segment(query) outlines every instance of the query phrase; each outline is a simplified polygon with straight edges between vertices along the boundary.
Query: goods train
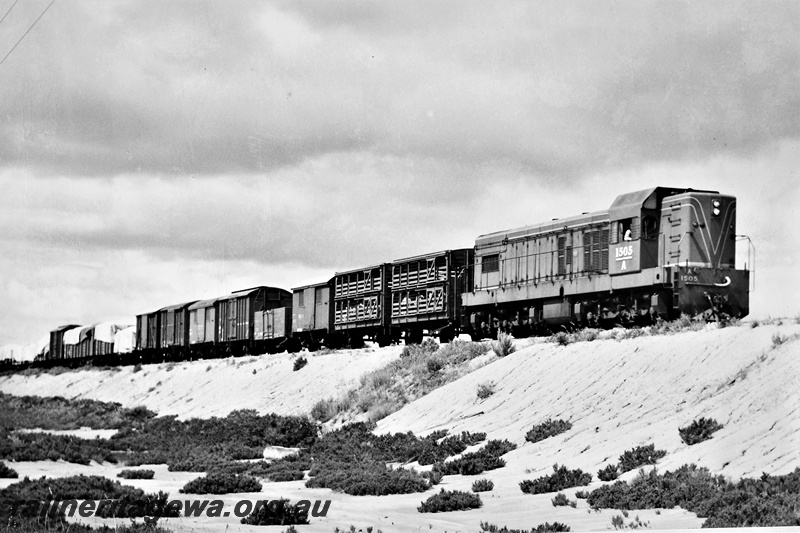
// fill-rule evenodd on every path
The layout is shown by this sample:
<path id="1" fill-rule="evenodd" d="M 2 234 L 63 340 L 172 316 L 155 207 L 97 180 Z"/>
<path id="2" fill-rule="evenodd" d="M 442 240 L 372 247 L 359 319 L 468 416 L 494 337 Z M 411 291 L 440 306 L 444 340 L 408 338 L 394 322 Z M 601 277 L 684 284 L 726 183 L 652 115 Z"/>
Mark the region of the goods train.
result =
<path id="1" fill-rule="evenodd" d="M 426 333 L 448 343 L 456 334 L 468 334 L 475 338 L 495 338 L 500 330 L 521 337 L 580 327 L 642 326 L 685 314 L 691 317 L 717 320 L 748 315 L 751 264 L 736 270 L 736 198 L 713 191 L 658 187 L 619 195 L 606 210 L 478 236 L 474 248 L 446 250 L 336 273 L 330 279 L 289 290 L 268 286 L 254 287 L 212 299 L 168 306 L 136 316 L 135 341 L 129 354 L 97 338 L 92 327 L 62 326 L 51 332 L 49 346 L 40 357 L 44 364 L 71 364 L 89 360 L 102 363 L 171 360 L 329 347 L 359 346 L 366 337 L 382 345 L 395 342 L 418 343 Z"/>

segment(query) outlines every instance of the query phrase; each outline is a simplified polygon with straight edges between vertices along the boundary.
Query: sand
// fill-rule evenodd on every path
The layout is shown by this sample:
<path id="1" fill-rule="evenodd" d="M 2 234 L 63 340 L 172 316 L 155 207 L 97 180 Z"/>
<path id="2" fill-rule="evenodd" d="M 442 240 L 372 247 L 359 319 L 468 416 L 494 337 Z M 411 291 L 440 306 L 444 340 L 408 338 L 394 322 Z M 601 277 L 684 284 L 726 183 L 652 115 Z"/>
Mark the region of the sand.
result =
<path id="1" fill-rule="evenodd" d="M 669 453 L 656 466 L 662 471 L 692 462 L 732 478 L 787 473 L 800 465 L 800 382 L 800 325 L 792 324 L 715 329 L 671 335 L 576 343 L 566 346 L 520 339 L 518 353 L 496 360 L 410 404 L 379 422 L 377 432 L 411 431 L 423 435 L 436 429 L 486 431 L 489 438 L 506 438 L 519 445 L 518 449 L 506 455 L 507 467 L 475 476 L 445 476 L 443 483 L 423 494 L 379 497 L 353 497 L 322 489 L 306 489 L 301 482 L 265 483 L 261 494 L 223 496 L 229 508 L 240 498 L 332 499 L 329 515 L 299 530 L 331 533 L 335 527 L 395 531 L 479 532 L 480 521 L 526 529 L 546 521 L 567 523 L 574 531 L 613 530 L 610 519 L 620 511 L 591 512 L 583 499 L 576 508 L 551 506 L 552 494 L 534 496 L 521 493 L 518 482 L 549 473 L 554 462 L 590 472 L 596 477 L 588 489 L 600 486 L 595 472 L 631 447 L 653 443 Z M 135 374 L 130 367 L 117 372 L 92 370 L 52 375 L 0 377 L 0 389 L 11 394 L 57 395 L 116 401 L 128 406 L 144 405 L 163 414 L 177 414 L 182 418 L 220 416 L 240 407 L 284 414 L 306 414 L 316 401 L 336 394 L 357 383 L 361 375 L 399 357 L 399 346 L 310 356 L 308 366 L 293 373 L 291 355 L 283 355 L 150 366 Z M 483 507 L 479 510 L 423 515 L 415 507 L 441 488 L 467 490 L 478 477 L 494 480 L 494 491 L 482 493 Z M 113 477 L 122 467 L 111 465 L 80 466 L 61 462 L 13 463 L 22 476 L 57 476 L 91 472 Z M 704 521 L 681 509 L 632 511 L 626 523 L 638 516 L 653 529 L 698 528 Z M 175 531 L 283 531 L 285 527 L 248 527 L 231 518 L 166 520 Z M 690 447 L 681 442 L 677 429 L 700 417 L 712 417 L 726 426 L 710 440 Z M 181 485 L 200 474 L 170 473 L 160 464 L 154 480 L 124 482 L 150 490 L 167 490 L 176 498 Z M 531 445 L 523 438 L 532 425 L 551 417 L 571 420 L 574 428 L 566 433 Z M 482 401 L 476 397 L 477 385 L 492 382 L 496 393 Z M 775 334 L 789 340 L 777 346 L 773 341 Z M 563 491 L 573 500 L 575 488 Z M 637 472 L 628 472 L 621 479 L 631 479 Z"/>

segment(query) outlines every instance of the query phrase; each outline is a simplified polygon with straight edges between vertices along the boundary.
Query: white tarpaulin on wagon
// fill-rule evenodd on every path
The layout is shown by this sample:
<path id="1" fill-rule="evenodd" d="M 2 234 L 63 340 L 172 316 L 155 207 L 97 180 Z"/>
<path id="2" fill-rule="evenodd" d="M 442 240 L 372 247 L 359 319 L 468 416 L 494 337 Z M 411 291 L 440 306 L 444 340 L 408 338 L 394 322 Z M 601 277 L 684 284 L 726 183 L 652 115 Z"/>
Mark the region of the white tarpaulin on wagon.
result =
<path id="1" fill-rule="evenodd" d="M 114 340 L 114 353 L 129 353 L 134 350 L 136 333 L 136 326 L 130 326 L 119 330 L 115 333 Z"/>
<path id="2" fill-rule="evenodd" d="M 83 328 L 81 327 L 76 327 L 71 329 L 64 332 L 63 337 L 63 343 L 69 345 L 77 345 L 80 341 L 80 334 Z"/>
<path id="3" fill-rule="evenodd" d="M 131 326 L 128 324 L 121 324 L 113 322 L 104 322 L 94 326 L 94 338 L 99 341 L 110 343 L 115 342 L 115 335 L 120 331 Z"/>

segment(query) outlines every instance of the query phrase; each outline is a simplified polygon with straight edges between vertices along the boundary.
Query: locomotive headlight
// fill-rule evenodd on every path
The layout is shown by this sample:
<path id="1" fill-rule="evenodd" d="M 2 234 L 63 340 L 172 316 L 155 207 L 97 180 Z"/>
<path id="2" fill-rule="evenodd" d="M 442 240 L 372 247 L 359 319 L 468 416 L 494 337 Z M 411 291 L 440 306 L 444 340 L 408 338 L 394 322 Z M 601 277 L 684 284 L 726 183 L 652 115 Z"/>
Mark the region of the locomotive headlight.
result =
<path id="1" fill-rule="evenodd" d="M 718 200 L 713 200 L 712 203 L 712 215 L 716 217 L 720 215 L 721 211 L 721 202 Z"/>

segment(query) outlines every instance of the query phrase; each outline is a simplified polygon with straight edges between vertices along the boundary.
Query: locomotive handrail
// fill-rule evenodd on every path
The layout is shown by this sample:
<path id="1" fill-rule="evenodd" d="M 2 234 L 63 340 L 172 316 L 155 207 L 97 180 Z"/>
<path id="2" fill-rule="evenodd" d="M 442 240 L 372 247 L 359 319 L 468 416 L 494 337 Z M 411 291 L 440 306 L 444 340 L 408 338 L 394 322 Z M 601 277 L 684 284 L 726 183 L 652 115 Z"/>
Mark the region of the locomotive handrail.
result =
<path id="1" fill-rule="evenodd" d="M 735 235 L 736 241 L 745 240 L 745 238 L 748 242 L 748 261 L 750 266 L 752 289 L 749 290 L 754 293 L 756 287 L 755 282 L 755 259 L 756 249 L 749 236 L 745 235 Z M 744 270 L 748 270 L 748 263 L 745 263 L 745 267 Z"/>

